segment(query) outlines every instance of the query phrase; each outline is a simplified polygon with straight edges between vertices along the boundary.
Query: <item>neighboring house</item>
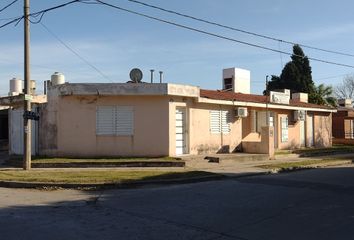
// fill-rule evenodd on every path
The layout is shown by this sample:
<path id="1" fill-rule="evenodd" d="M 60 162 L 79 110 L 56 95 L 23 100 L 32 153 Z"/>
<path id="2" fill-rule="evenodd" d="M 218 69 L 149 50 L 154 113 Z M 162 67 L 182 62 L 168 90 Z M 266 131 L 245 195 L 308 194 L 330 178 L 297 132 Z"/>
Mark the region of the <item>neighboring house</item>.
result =
<path id="1" fill-rule="evenodd" d="M 23 116 L 24 96 L 22 93 L 23 85 L 22 80 L 14 78 L 10 80 L 10 87 L 9 96 L 4 97 L 0 97 L 0 141 L 2 142 L 4 147 L 8 149 L 9 153 L 13 155 L 19 155 L 23 153 Z M 32 151 L 33 155 L 39 154 L 38 145 L 38 122 L 32 121 Z M 32 106 L 34 111 L 42 104 L 46 102 L 46 95 L 34 95 L 32 100 Z M 33 94 L 35 93 L 35 86 L 31 90 Z M 30 81 L 32 85 L 36 85 L 34 81 Z M 1 141 L 1 137 L 3 140 Z"/>
<path id="2" fill-rule="evenodd" d="M 8 108 L 2 107 L 0 105 L 0 151 L 9 149 L 8 148 L 8 138 L 9 140 L 8 133 Z"/>
<path id="3" fill-rule="evenodd" d="M 203 154 L 239 151 L 253 153 L 265 153 L 273 157 L 275 149 L 290 149 L 304 147 L 327 147 L 332 145 L 332 112 L 337 111 L 331 108 L 307 103 L 307 94 L 294 94 L 290 100 L 290 91 L 272 92 L 267 96 L 250 94 L 250 71 L 232 68 L 223 70 L 222 90 L 204 90 L 194 86 L 165 83 L 108 83 L 48 84 L 47 103 L 40 105 L 39 111 L 41 116 L 38 128 L 38 154 L 50 156 L 92 157 L 103 156 L 174 156 L 186 154 Z"/>
<path id="4" fill-rule="evenodd" d="M 333 125 L 332 123 L 334 141 L 337 143 L 349 143 L 354 144 L 354 110 L 351 99 L 341 99 L 339 100 L 338 101 L 338 105 L 337 112 L 333 114 Z"/>

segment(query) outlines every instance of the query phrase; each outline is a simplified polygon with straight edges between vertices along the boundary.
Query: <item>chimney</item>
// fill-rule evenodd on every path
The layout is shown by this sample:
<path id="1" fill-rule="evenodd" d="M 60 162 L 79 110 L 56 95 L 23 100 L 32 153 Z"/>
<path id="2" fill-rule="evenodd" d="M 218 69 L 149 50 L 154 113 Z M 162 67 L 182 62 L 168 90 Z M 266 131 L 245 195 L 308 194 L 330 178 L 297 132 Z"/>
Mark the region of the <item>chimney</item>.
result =
<path id="1" fill-rule="evenodd" d="M 223 69 L 222 89 L 226 91 L 231 91 L 239 93 L 250 94 L 250 71 L 244 69 L 236 68 L 226 68 L 228 69 Z"/>
<path id="2" fill-rule="evenodd" d="M 303 93 L 299 92 L 301 93 L 293 93 L 292 96 L 292 100 L 299 102 L 309 103 L 308 102 L 308 95 L 307 93 Z"/>
<path id="3" fill-rule="evenodd" d="M 344 107 L 351 108 L 352 106 L 352 100 L 350 99 L 338 99 L 338 105 Z"/>

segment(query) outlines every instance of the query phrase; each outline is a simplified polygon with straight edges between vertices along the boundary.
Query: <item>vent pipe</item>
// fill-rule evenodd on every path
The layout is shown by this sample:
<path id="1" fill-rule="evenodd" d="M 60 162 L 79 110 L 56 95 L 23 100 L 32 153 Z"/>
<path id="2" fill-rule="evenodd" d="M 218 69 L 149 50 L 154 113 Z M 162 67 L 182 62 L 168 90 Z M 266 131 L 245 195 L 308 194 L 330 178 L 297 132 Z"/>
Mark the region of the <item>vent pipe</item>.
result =
<path id="1" fill-rule="evenodd" d="M 163 79 L 163 71 L 159 71 L 160 77 L 160 83 L 162 83 Z"/>
<path id="2" fill-rule="evenodd" d="M 150 70 L 151 74 L 151 83 L 153 83 L 154 73 L 155 70 L 153 69 Z"/>

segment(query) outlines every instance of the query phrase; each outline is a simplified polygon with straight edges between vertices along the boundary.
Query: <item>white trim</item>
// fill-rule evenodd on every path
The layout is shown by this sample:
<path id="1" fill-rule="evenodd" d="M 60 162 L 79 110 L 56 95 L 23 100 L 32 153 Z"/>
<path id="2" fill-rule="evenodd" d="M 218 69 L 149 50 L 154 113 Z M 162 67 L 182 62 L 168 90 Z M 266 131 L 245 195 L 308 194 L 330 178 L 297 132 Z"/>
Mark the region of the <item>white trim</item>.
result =
<path id="1" fill-rule="evenodd" d="M 300 107 L 285 105 L 280 105 L 268 103 L 258 103 L 248 102 L 236 101 L 222 100 L 218 100 L 206 98 L 199 97 L 198 99 L 198 103 L 207 103 L 212 104 L 227 105 L 236 106 L 251 107 L 255 107 L 272 109 L 276 109 L 297 110 L 302 110 L 320 112 L 338 112 L 336 111 L 338 110 L 334 109 L 312 108 Z"/>

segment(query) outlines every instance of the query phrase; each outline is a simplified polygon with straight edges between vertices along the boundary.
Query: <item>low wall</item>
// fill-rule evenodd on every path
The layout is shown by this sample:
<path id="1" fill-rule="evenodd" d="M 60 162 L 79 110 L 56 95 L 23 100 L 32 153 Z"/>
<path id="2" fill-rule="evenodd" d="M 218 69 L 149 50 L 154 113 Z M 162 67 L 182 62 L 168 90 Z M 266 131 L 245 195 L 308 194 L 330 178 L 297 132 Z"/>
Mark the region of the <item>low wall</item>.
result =
<path id="1" fill-rule="evenodd" d="M 332 141 L 333 144 L 341 144 L 350 145 L 354 145 L 354 139 L 337 138 L 333 138 Z"/>
<path id="2" fill-rule="evenodd" d="M 247 139 L 242 141 L 242 146 L 243 152 L 250 153 L 270 154 L 269 155 L 269 156 L 272 160 L 274 157 L 274 129 L 273 127 L 269 127 L 265 126 L 267 127 L 262 127 L 261 133 L 259 139 L 253 141 L 251 140 L 247 140 Z"/>

